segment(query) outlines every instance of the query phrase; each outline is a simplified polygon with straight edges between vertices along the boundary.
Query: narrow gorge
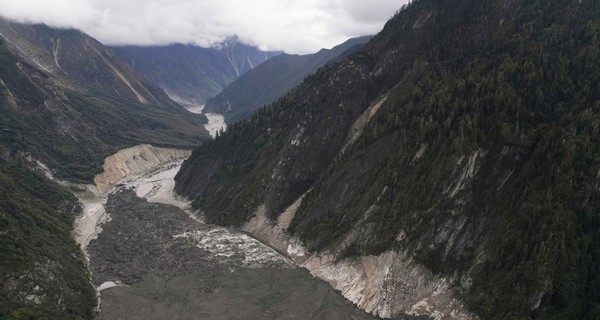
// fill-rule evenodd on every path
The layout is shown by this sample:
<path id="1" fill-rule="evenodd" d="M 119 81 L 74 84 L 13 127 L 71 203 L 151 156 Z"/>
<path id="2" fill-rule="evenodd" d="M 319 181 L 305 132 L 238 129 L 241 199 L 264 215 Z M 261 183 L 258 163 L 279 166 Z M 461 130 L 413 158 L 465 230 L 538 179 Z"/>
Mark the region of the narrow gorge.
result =
<path id="1" fill-rule="evenodd" d="M 600 5 L 597 0 L 431 0 L 364 2 L 357 1 L 299 2 L 290 7 L 287 1 L 240 2 L 195 0 L 113 2 L 85 1 L 77 7 L 0 1 L 0 320 L 165 319 L 256 319 L 531 320 L 600 319 Z"/>

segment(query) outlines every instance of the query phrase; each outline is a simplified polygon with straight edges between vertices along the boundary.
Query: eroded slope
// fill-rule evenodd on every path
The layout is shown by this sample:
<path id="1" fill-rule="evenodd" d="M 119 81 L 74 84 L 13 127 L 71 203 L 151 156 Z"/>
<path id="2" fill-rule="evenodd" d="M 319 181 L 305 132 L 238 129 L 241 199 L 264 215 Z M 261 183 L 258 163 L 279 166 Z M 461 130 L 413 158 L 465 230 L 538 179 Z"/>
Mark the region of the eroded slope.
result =
<path id="1" fill-rule="evenodd" d="M 233 124 L 227 133 L 193 152 L 177 177 L 177 191 L 196 199 L 195 204 L 209 221 L 239 227 L 263 213 L 269 225 L 306 193 L 286 232 L 304 245 L 306 256 L 318 259 L 311 270 L 349 293 L 348 297 L 375 313 L 391 317 L 401 312 L 417 312 L 443 318 L 463 317 L 446 303 L 455 298 L 468 309 L 467 318 L 597 318 L 597 274 L 586 272 L 600 266 L 600 246 L 596 239 L 600 220 L 597 209 L 600 199 L 598 84 L 599 64 L 596 45 L 600 30 L 595 20 L 599 7 L 592 1 L 526 1 L 420 1 L 399 12 L 363 50 L 340 63 L 323 69 L 271 107 L 260 111 L 248 122 Z M 381 278 L 380 286 L 365 286 L 376 291 L 371 296 L 344 289 L 352 278 L 363 273 Z M 377 110 L 364 125 L 360 123 L 368 109 Z M 287 240 L 274 237 L 275 245 Z M 442 295 L 453 299 L 435 300 Z"/>

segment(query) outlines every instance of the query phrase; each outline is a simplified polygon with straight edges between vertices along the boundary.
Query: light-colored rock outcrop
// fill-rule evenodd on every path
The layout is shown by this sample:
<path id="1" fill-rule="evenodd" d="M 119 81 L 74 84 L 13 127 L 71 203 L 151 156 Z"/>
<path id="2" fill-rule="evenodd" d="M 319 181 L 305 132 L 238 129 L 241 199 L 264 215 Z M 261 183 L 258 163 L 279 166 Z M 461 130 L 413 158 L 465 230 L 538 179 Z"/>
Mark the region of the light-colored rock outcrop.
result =
<path id="1" fill-rule="evenodd" d="M 444 319 L 455 319 L 459 320 L 478 319 L 475 315 L 469 313 L 454 292 L 450 284 L 454 281 L 435 274 L 416 262 L 405 252 L 388 251 L 376 256 L 363 256 L 354 258 L 340 259 L 337 254 L 329 252 L 315 254 L 308 251 L 299 239 L 289 235 L 286 231 L 302 201 L 304 195 L 281 214 L 276 222 L 268 219 L 264 205 L 256 210 L 254 217 L 243 226 L 243 230 L 288 256 L 299 265 L 309 270 L 313 276 L 326 281 L 360 308 L 374 315 L 387 318 L 403 313 L 414 315 L 427 315 L 437 320 Z"/>
<path id="2" fill-rule="evenodd" d="M 116 153 L 106 158 L 103 166 L 104 172 L 97 175 L 94 179 L 95 185 L 81 185 L 77 188 L 82 191 L 74 192 L 81 202 L 83 209 L 83 214 L 75 220 L 73 234 L 75 239 L 80 245 L 84 251 L 91 240 L 95 239 L 102 230 L 100 225 L 111 218 L 104 209 L 107 194 L 114 186 L 125 178 L 150 172 L 164 165 L 177 160 L 188 158 L 192 151 L 176 149 L 156 147 L 146 144 L 120 150 Z"/>
<path id="3" fill-rule="evenodd" d="M 85 253 L 87 245 L 102 231 L 101 224 L 110 219 L 104 208 L 106 201 L 106 194 L 120 181 L 127 177 L 151 171 L 175 160 L 187 158 L 191 152 L 187 150 L 160 148 L 149 145 L 141 145 L 121 150 L 105 159 L 104 172 L 95 177 L 96 184 L 77 184 L 55 178 L 49 168 L 41 162 L 35 160 L 30 156 L 26 156 L 29 161 L 50 179 L 71 189 L 82 205 L 83 213 L 75 220 L 73 228 L 73 237 Z M 159 194 L 154 196 L 162 196 L 166 193 L 161 189 Z M 172 185 L 168 185 L 168 191 L 172 192 Z"/>
<path id="4" fill-rule="evenodd" d="M 162 148 L 156 147 L 146 144 L 120 150 L 117 153 L 106 158 L 103 166 L 104 172 L 95 177 L 94 181 L 98 191 L 102 193 L 106 193 L 120 181 L 126 177 L 147 172 L 159 166 L 179 159 L 188 158 L 192 151 L 169 148 Z"/>
<path id="5" fill-rule="evenodd" d="M 405 252 L 388 251 L 376 256 L 364 256 L 356 258 L 337 260 L 335 255 L 328 254 L 312 256 L 303 264 L 313 275 L 328 282 L 336 289 L 360 308 L 372 314 L 385 318 L 389 318 L 398 314 L 403 313 L 414 315 L 427 315 L 437 320 L 444 319 L 475 319 L 476 317 L 468 312 L 460 300 L 456 296 L 450 285 L 452 280 L 434 274 L 426 268 L 416 262 Z"/>
<path id="6" fill-rule="evenodd" d="M 347 140 L 340 153 L 344 153 L 347 148 L 355 142 L 362 133 L 365 127 L 385 102 L 388 98 L 387 94 L 381 98 L 375 101 L 370 107 L 365 110 L 352 126 L 349 133 Z"/>
<path id="7" fill-rule="evenodd" d="M 242 230 L 251 234 L 259 240 L 269 245 L 280 252 L 286 255 L 297 264 L 301 265 L 308 257 L 302 244 L 298 239 L 289 236 L 286 231 L 302 201 L 304 195 L 282 213 L 279 217 L 277 222 L 273 222 L 269 220 L 266 214 L 266 210 L 264 206 L 260 206 L 256 212 L 255 216 L 242 227 Z"/>

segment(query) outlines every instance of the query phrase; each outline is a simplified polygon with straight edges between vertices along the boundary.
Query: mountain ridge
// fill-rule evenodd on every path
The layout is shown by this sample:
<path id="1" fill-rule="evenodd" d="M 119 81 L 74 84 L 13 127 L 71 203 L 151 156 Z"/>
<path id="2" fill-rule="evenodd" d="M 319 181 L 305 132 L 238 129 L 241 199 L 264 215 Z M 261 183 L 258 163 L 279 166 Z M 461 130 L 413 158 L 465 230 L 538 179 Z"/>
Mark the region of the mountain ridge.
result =
<path id="1" fill-rule="evenodd" d="M 242 44 L 235 40 L 231 39 L 218 48 L 204 48 L 193 45 L 175 44 L 167 46 L 130 46 L 112 47 L 113 51 L 121 58 L 140 72 L 163 88 L 173 99 L 185 104 L 203 105 L 208 98 L 217 94 L 227 85 L 251 69 L 279 53 L 275 52 L 264 52 L 255 47 Z"/>
<path id="2" fill-rule="evenodd" d="M 439 276 L 445 284 L 436 295 L 456 298 L 477 317 L 488 319 L 514 318 L 525 319 L 597 318 L 598 314 L 597 275 L 594 271 L 600 264 L 600 246 L 596 240 L 598 223 L 599 175 L 597 75 L 600 65 L 594 55 L 600 30 L 594 20 L 599 8 L 591 1 L 559 1 L 549 5 L 544 1 L 439 1 L 419 0 L 400 10 L 362 50 L 339 63 L 325 67 L 271 106 L 259 110 L 250 120 L 234 124 L 219 138 L 195 150 L 176 178 L 176 191 L 195 200 L 194 205 L 209 222 L 242 227 L 263 213 L 272 225 L 284 211 L 301 201 L 287 231 L 307 248 L 308 254 L 333 272 L 324 277 L 346 272 L 371 257 L 382 257 L 364 273 L 389 271 L 372 288 L 377 292 L 365 300 L 375 313 L 393 317 L 402 313 L 422 312 L 452 318 L 453 310 L 426 293 Z M 417 272 L 423 283 L 411 286 L 409 272 Z M 333 285 L 343 285 L 344 274 L 328 279 Z M 404 305 L 406 297 L 421 297 L 411 305 Z M 397 259 L 386 259 L 392 253 Z"/>
<path id="3" fill-rule="evenodd" d="M 115 58 L 112 52 L 94 39 L 75 29 L 54 29 L 42 24 L 20 24 L 1 19 L 0 24 L 2 35 L 10 49 L 32 65 L 60 80 L 75 87 L 83 86 L 103 93 L 142 103 L 157 103 L 175 106 L 162 91 L 149 83 L 138 73 L 133 70 L 130 66 Z"/>
<path id="4" fill-rule="evenodd" d="M 205 107 L 205 111 L 223 114 L 231 121 L 247 117 L 255 110 L 265 104 L 271 103 L 282 96 L 300 83 L 307 76 L 313 73 L 319 68 L 325 65 L 342 59 L 356 51 L 369 40 L 372 36 L 364 36 L 350 39 L 330 49 L 322 49 L 313 54 L 299 55 L 281 54 L 266 61 L 242 76 L 226 87 L 216 96 L 208 100 Z"/>
<path id="5" fill-rule="evenodd" d="M 202 125 L 207 121 L 205 117 L 191 114 L 178 104 L 174 102 L 159 88 L 148 82 L 139 74 L 91 37 L 73 29 L 59 30 L 50 28 L 44 25 L 22 25 L 0 19 L 0 31 L 2 35 L 3 71 L 1 86 L 4 102 L 0 121 L 5 129 L 2 142 L 11 141 L 14 148 L 34 154 L 53 169 L 59 177 L 76 177 L 91 180 L 105 157 L 123 147 L 148 142 L 164 146 L 177 146 L 190 148 L 209 137 Z M 89 165 L 88 172 L 62 169 L 73 164 L 73 168 Z M 61 143 L 39 143 L 54 139 L 62 140 Z"/>
<path id="6" fill-rule="evenodd" d="M 80 187 L 75 184 L 69 189 L 51 180 L 51 176 L 76 183 L 90 183 L 101 168 L 104 158 L 122 148 L 142 143 L 190 149 L 210 138 L 203 126 L 207 119 L 190 113 L 173 101 L 159 88 L 151 84 L 94 39 L 76 30 L 57 30 L 44 25 L 23 25 L 0 19 L 0 319 L 91 319 L 96 316 L 97 296 L 91 284 L 84 254 L 71 235 L 75 218 L 82 213 L 81 204 L 72 192 Z"/>

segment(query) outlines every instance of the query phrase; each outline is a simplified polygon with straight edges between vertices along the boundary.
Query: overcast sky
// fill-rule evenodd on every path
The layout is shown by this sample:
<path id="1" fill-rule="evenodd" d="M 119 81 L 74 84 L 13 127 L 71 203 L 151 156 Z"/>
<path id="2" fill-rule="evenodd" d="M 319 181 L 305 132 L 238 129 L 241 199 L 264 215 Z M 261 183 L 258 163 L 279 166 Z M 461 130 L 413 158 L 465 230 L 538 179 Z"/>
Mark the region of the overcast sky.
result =
<path id="1" fill-rule="evenodd" d="M 42 22 L 55 27 L 71 27 L 80 29 L 107 45 L 135 44 L 140 45 L 156 45 L 174 43 L 193 43 L 204 47 L 215 45 L 236 34 L 242 42 L 256 45 L 265 50 L 282 50 L 289 53 L 309 53 L 336 45 L 351 37 L 378 33 L 385 23 L 407 0 L 181 0 L 0 0 L 0 15 L 21 22 Z"/>

